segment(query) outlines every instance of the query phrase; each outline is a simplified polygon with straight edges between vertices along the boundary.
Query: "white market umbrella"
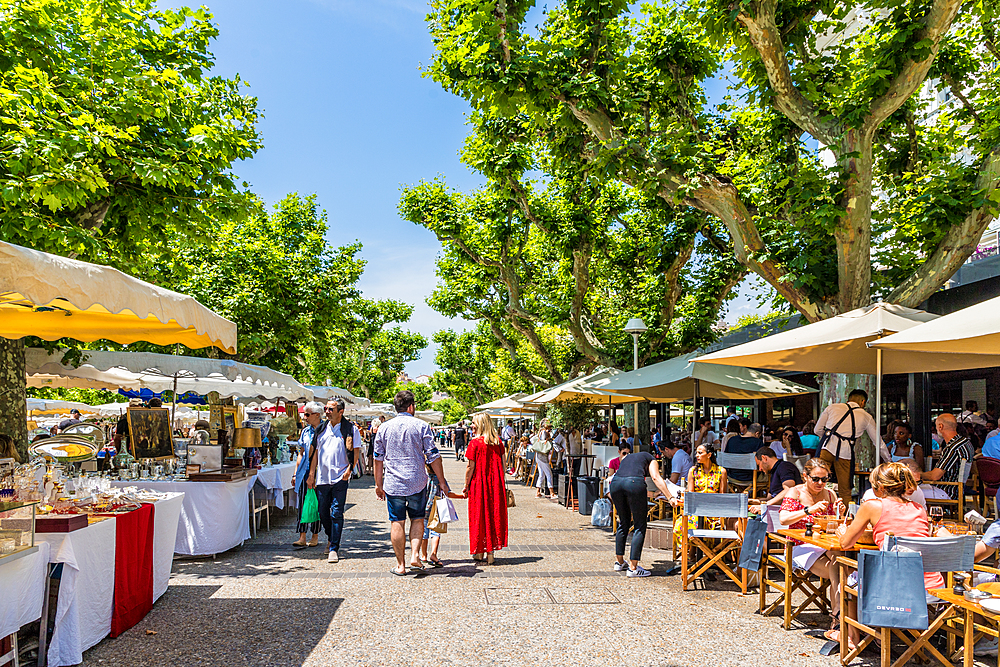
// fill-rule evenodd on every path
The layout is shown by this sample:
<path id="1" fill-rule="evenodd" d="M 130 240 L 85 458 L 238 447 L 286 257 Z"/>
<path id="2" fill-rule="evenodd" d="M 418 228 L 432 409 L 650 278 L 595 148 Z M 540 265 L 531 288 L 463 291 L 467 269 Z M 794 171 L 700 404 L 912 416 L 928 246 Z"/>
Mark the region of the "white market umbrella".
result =
<path id="1" fill-rule="evenodd" d="M 198 303 L 194 298 L 150 284 L 111 268 L 38 251 L 0 241 L 0 336 L 12 339 L 33 335 L 46 340 L 57 340 L 66 336 L 86 343 L 106 339 L 125 344 L 143 341 L 164 345 L 183 344 L 190 348 L 214 346 L 231 353 L 236 353 L 237 333 L 235 324 Z"/>
<path id="2" fill-rule="evenodd" d="M 444 419 L 444 412 L 433 410 L 419 410 L 414 413 L 417 418 L 430 424 L 441 425 Z"/>
<path id="3" fill-rule="evenodd" d="M 313 392 L 315 400 L 320 401 L 326 401 L 337 397 L 342 398 L 348 403 L 361 407 L 367 406 L 371 404 L 369 399 L 353 395 L 349 390 L 334 386 L 328 385 L 307 385 L 305 386 Z"/>
<path id="4" fill-rule="evenodd" d="M 880 302 L 821 321 L 719 351 L 694 359 L 695 363 L 736 365 L 745 367 L 808 372 L 861 374 L 875 374 L 877 378 L 876 405 L 876 422 L 881 429 L 881 377 L 883 373 L 912 373 L 914 368 L 899 364 L 893 359 L 888 367 L 883 367 L 883 356 L 881 350 L 870 348 L 867 344 L 894 333 L 904 331 L 938 318 L 934 314 L 893 304 Z"/>
<path id="5" fill-rule="evenodd" d="M 503 410 L 518 409 L 522 407 L 521 399 L 525 398 L 527 394 L 523 392 L 517 392 L 477 406 L 474 410 L 486 412 L 496 410 Z"/>
<path id="6" fill-rule="evenodd" d="M 64 400 L 29 398 L 26 401 L 26 410 L 28 413 L 41 414 L 58 414 L 69 413 L 73 408 L 82 411 L 80 412 L 95 413 L 94 407 L 84 403 Z"/>

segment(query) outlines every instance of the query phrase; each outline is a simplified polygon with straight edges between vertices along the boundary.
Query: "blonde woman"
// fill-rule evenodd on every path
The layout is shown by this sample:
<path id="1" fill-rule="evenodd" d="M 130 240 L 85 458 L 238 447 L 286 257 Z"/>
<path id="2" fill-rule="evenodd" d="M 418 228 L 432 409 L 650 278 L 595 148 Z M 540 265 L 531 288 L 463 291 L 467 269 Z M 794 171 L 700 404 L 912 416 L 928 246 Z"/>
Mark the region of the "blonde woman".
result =
<path id="1" fill-rule="evenodd" d="M 543 487 L 548 490 L 550 500 L 558 497 L 554 486 L 550 460 L 553 449 L 552 436 L 547 423 L 540 432 L 533 438 L 529 449 L 534 453 L 534 460 L 538 470 L 538 478 L 536 484 L 536 498 L 541 498 Z"/>
<path id="2" fill-rule="evenodd" d="M 471 442 L 466 453 L 467 462 L 466 483 L 463 493 L 468 499 L 470 550 L 475 560 L 485 560 L 489 564 L 493 564 L 495 551 L 507 546 L 508 518 L 506 500 L 506 490 L 503 466 L 504 447 L 500 440 L 491 418 L 484 414 L 476 414 L 473 420 L 478 435 Z"/>

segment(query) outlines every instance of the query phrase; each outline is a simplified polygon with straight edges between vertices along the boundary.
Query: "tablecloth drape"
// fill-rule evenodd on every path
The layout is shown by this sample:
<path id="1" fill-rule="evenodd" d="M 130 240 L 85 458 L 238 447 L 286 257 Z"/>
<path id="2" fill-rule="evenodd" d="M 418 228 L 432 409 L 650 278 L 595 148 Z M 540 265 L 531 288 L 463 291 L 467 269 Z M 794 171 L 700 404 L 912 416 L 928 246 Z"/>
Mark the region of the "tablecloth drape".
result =
<path id="1" fill-rule="evenodd" d="M 250 539 L 248 492 L 256 477 L 250 477 L 230 482 L 195 482 L 135 480 L 112 482 L 115 486 L 134 486 L 159 492 L 181 492 L 185 494 L 183 500 L 174 548 L 175 553 L 186 555 L 211 555 L 224 552 L 241 544 L 245 540 Z"/>
<path id="2" fill-rule="evenodd" d="M 139 509 L 117 516 L 114 591 L 114 603 L 110 635 L 116 637 L 139 622 L 151 609 L 153 601 L 153 545 L 155 508 L 153 504 L 143 504 Z"/>
<path id="3" fill-rule="evenodd" d="M 36 543 L 47 542 L 50 546 L 49 562 L 63 564 L 59 588 L 55 626 L 47 653 L 49 667 L 61 667 L 65 665 L 77 665 L 83 661 L 83 651 L 95 645 L 110 633 L 113 605 L 116 540 L 116 519 L 109 518 L 82 529 L 67 533 L 48 533 L 36 534 Z"/>
<path id="4" fill-rule="evenodd" d="M 269 499 L 273 501 L 275 508 L 284 509 L 284 491 L 294 487 L 295 462 L 290 462 L 260 469 L 257 472 L 257 483 L 269 490 Z"/>
<path id="5" fill-rule="evenodd" d="M 183 493 L 169 493 L 167 498 L 159 500 L 155 502 L 153 545 L 153 598 L 154 602 L 167 591 L 171 572 L 174 550 L 184 495 Z"/>
<path id="6" fill-rule="evenodd" d="M 0 559 L 0 631 L 0 638 L 14 633 L 22 626 L 40 618 L 42 609 L 45 582 L 48 572 L 50 545 L 46 542 L 38 542 L 36 552 L 14 559 Z"/>

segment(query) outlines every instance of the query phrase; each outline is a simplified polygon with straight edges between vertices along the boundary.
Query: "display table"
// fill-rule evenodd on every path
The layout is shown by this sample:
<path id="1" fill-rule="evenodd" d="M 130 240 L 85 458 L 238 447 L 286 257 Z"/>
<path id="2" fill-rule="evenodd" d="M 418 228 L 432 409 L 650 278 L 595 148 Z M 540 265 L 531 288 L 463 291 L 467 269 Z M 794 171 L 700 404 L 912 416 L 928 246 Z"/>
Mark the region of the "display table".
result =
<path id="1" fill-rule="evenodd" d="M 289 462 L 259 469 L 257 473 L 257 483 L 268 490 L 268 496 L 276 508 L 284 509 L 284 492 L 294 487 L 295 463 Z"/>
<path id="2" fill-rule="evenodd" d="M 207 482 L 132 480 L 114 481 L 113 485 L 121 487 L 133 486 L 162 493 L 184 493 L 173 551 L 177 554 L 199 556 L 212 555 L 232 549 L 250 538 L 248 492 L 257 477 L 252 476 L 229 482 Z M 156 588 L 154 573 L 154 596 Z"/>
<path id="3" fill-rule="evenodd" d="M 155 602 L 167 589 L 172 568 L 174 549 L 183 502 L 184 493 L 169 493 L 167 498 L 155 502 L 153 549 L 153 601 Z"/>
<path id="4" fill-rule="evenodd" d="M 22 626 L 39 619 L 42 613 L 48 569 L 50 546 L 47 542 L 39 542 L 33 552 L 10 558 L 0 559 L 0 591 L 4 591 L 0 598 L 0 638 L 5 637 L 17 631 Z"/>
<path id="5" fill-rule="evenodd" d="M 58 594 L 55 625 L 47 653 L 49 667 L 80 664 L 83 660 L 83 652 L 110 635 L 115 584 L 116 520 L 111 517 L 82 529 L 67 533 L 36 533 L 36 544 L 48 543 L 49 549 L 49 562 L 63 564 Z"/>

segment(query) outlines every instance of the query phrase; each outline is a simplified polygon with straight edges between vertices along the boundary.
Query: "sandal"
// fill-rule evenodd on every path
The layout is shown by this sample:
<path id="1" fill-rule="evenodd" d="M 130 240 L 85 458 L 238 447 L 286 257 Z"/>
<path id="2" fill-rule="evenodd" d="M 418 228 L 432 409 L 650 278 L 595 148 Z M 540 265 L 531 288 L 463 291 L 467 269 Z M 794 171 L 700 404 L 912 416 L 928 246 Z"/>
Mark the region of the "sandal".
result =
<path id="1" fill-rule="evenodd" d="M 484 554 L 473 554 L 473 560 L 478 561 L 482 561 L 484 558 Z"/>
<path id="2" fill-rule="evenodd" d="M 839 629 L 831 629 L 824 633 L 824 637 L 830 641 L 840 643 L 840 633 Z M 848 639 L 848 650 L 853 652 L 858 646 Z"/>
<path id="3" fill-rule="evenodd" d="M 407 572 L 398 572 L 395 567 L 391 567 L 389 571 L 392 575 L 403 577 L 401 576 L 406 576 Z"/>
<path id="4" fill-rule="evenodd" d="M 428 565 L 433 568 L 444 568 L 444 563 L 439 559 L 433 559 L 426 561 L 426 565 Z"/>
<path id="5" fill-rule="evenodd" d="M 314 536 L 313 539 L 308 542 L 305 546 L 310 547 L 314 547 L 318 546 L 318 536 Z"/>
<path id="6" fill-rule="evenodd" d="M 292 543 L 292 546 L 297 547 L 304 547 L 308 546 L 307 542 L 300 539 Z"/>

